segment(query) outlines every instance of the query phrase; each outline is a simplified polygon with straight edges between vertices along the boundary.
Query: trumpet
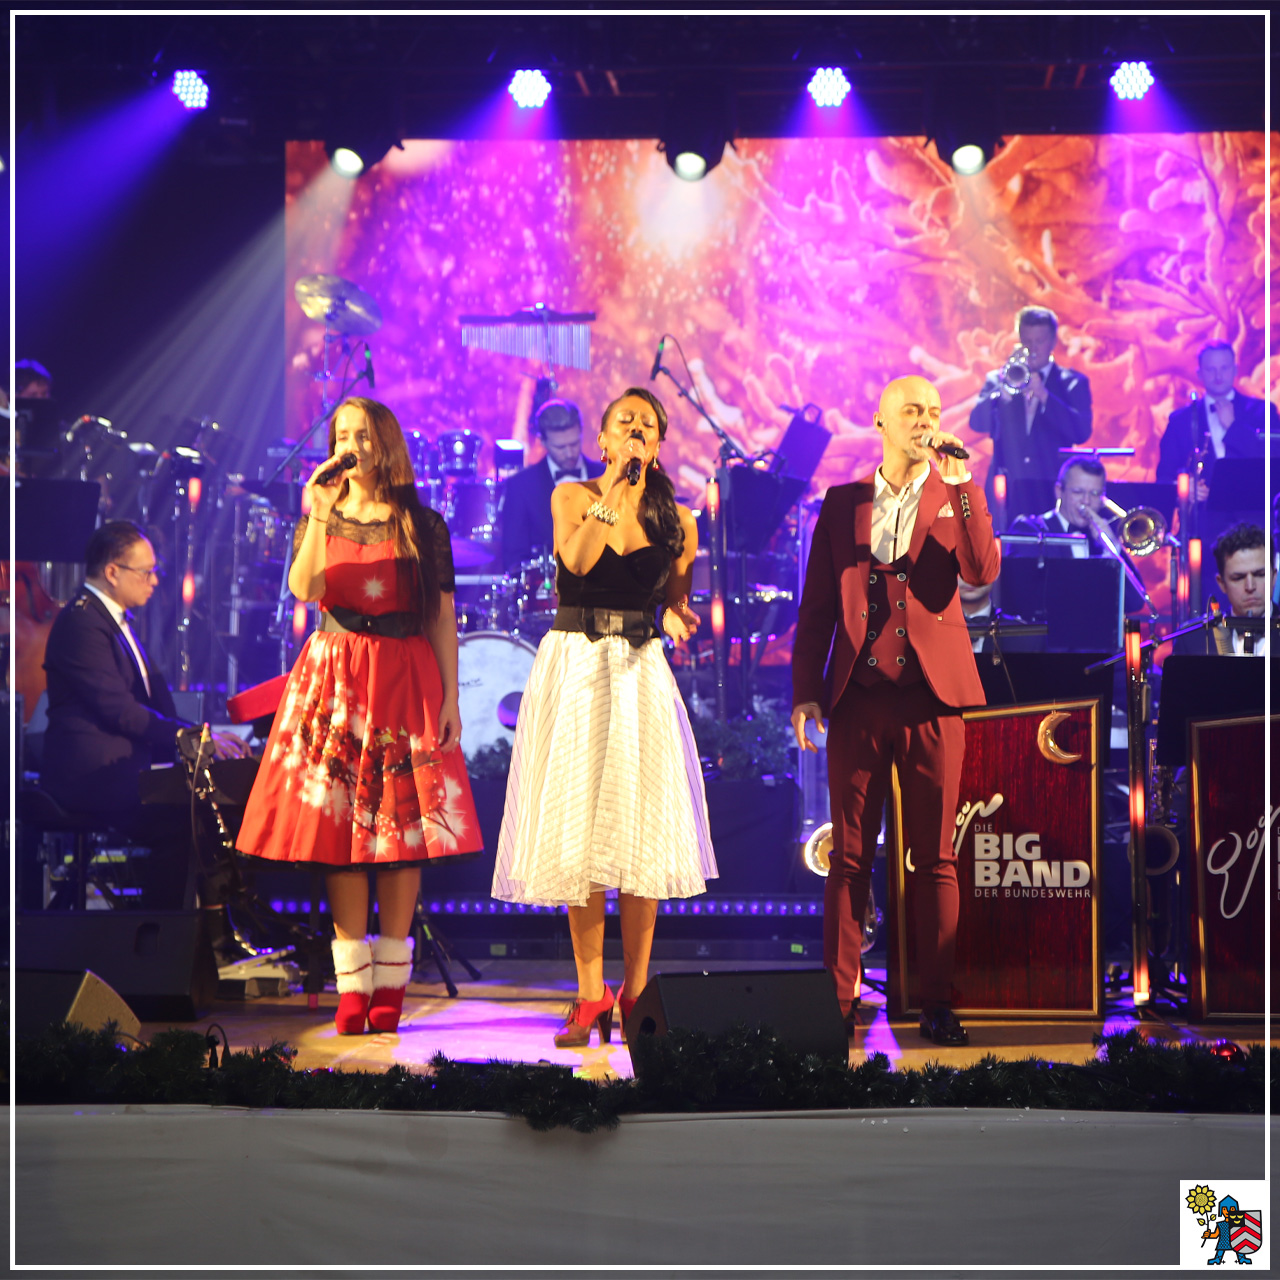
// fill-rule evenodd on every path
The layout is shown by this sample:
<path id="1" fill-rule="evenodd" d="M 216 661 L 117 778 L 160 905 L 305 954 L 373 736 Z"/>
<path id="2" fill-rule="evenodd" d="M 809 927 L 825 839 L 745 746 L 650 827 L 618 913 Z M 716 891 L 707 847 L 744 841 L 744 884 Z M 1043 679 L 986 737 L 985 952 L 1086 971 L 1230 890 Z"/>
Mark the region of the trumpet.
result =
<path id="1" fill-rule="evenodd" d="M 1154 507 L 1137 507 L 1127 512 L 1115 502 L 1103 496 L 1103 504 L 1113 517 L 1118 520 L 1117 535 L 1126 552 L 1131 556 L 1140 558 L 1152 554 L 1165 545 L 1167 530 L 1166 522 L 1161 512 Z"/>
<path id="2" fill-rule="evenodd" d="M 1015 349 L 999 373 L 999 379 L 1007 387 L 1015 391 L 1023 391 L 1030 382 L 1031 373 L 1028 348 L 1020 344 Z"/>

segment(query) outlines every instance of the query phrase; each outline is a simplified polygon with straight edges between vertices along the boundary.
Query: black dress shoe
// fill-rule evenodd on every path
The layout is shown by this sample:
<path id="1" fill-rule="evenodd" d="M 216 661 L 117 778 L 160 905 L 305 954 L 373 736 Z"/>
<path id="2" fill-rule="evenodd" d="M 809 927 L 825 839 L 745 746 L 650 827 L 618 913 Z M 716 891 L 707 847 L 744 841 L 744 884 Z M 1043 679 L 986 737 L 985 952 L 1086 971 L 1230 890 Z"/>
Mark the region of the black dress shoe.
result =
<path id="1" fill-rule="evenodd" d="M 843 1011 L 844 1023 L 847 1035 L 852 1036 L 865 1025 L 861 1017 L 860 1000 L 856 997 L 849 1006 Z"/>
<path id="2" fill-rule="evenodd" d="M 969 1043 L 968 1033 L 950 1008 L 945 1008 L 922 1012 L 920 1022 L 920 1034 L 938 1045 L 951 1046 L 963 1046 Z"/>

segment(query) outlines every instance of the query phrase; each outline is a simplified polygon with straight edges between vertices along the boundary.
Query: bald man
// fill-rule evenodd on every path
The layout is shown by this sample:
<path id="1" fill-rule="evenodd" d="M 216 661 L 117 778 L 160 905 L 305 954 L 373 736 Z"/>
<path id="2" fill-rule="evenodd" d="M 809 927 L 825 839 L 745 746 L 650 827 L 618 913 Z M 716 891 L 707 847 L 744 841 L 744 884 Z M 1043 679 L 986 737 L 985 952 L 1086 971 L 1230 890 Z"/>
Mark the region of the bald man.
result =
<path id="1" fill-rule="evenodd" d="M 874 473 L 828 491 L 816 524 L 806 573 L 793 653 L 793 728 L 801 749 L 816 750 L 804 732 L 809 719 L 822 733 L 826 716 L 833 841 L 824 905 L 824 965 L 832 972 L 845 1017 L 852 1024 L 860 993 L 862 931 L 874 855 L 894 760 L 900 769 L 906 839 L 918 882 L 915 898 L 914 945 L 921 985 L 921 1034 L 939 1045 L 964 1045 L 969 1037 L 952 1010 L 952 979 L 959 900 L 952 840 L 965 738 L 961 709 L 985 703 L 958 592 L 958 578 L 978 587 L 996 580 L 1001 556 L 985 501 L 963 461 L 939 453 L 936 446 L 961 442 L 940 429 L 941 405 L 938 390 L 922 377 L 908 376 L 887 384 L 874 421 L 882 442 L 882 462 Z"/>

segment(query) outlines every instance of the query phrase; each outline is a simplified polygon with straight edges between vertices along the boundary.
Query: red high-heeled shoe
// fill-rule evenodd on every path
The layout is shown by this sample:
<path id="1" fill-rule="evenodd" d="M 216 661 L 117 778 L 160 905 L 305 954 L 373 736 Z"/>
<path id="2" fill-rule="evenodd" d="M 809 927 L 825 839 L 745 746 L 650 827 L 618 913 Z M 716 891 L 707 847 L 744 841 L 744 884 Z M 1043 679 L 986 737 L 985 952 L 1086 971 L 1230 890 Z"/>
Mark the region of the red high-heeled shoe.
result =
<path id="1" fill-rule="evenodd" d="M 589 1045 L 592 1025 L 596 1025 L 599 1031 L 601 1045 L 611 1041 L 612 1013 L 615 1002 L 614 995 L 606 984 L 603 997 L 597 1001 L 584 1001 L 579 998 L 574 1001 L 564 1024 L 554 1037 L 556 1047 L 581 1047 Z"/>

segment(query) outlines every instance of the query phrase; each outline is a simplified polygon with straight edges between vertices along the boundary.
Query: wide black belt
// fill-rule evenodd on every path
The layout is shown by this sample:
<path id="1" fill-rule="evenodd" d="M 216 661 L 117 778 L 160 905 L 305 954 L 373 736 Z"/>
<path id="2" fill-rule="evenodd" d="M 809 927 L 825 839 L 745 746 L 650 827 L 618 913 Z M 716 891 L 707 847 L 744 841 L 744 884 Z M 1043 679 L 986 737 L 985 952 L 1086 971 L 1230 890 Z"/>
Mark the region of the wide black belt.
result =
<path id="1" fill-rule="evenodd" d="M 421 632 L 421 621 L 419 615 L 408 612 L 392 612 L 380 615 L 365 615 L 341 606 L 331 606 L 328 610 L 321 610 L 318 630 L 328 632 L 353 633 L 393 638 L 404 638 Z"/>
<path id="2" fill-rule="evenodd" d="M 559 606 L 550 630 L 585 633 L 593 643 L 605 636 L 622 636 L 637 648 L 658 635 L 652 615 L 642 610 L 619 610 L 585 607 Z"/>

